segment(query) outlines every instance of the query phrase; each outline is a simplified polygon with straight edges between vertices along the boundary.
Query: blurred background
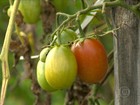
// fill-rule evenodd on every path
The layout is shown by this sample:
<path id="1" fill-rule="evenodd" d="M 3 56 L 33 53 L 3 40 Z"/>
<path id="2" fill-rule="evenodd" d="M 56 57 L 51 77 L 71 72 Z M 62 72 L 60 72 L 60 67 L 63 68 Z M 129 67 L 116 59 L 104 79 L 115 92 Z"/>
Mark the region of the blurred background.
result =
<path id="1" fill-rule="evenodd" d="M 15 55 L 10 49 L 9 53 L 9 57 L 10 71 L 11 75 L 8 87 L 6 96 L 5 105 L 33 105 L 37 99 L 37 97 L 33 91 L 32 81 L 31 79 L 27 77 L 28 73 L 29 72 L 24 69 L 28 69 L 24 66 L 26 66 L 26 62 L 23 61 L 25 60 L 19 60 L 15 67 L 14 65 L 16 60 Z M 32 51 L 32 55 L 38 55 L 42 47 L 46 45 L 48 36 L 44 35 L 43 25 L 43 21 L 40 18 L 40 21 L 32 26 L 36 29 L 32 31 L 35 33 L 31 35 L 28 39 L 32 43 L 30 43 Z M 53 5 L 53 9 L 57 12 L 63 12 L 69 14 L 73 14 L 78 11 L 82 9 L 83 7 L 81 1 L 83 0 L 50 0 L 51 5 Z M 109 104 L 114 98 L 114 80 L 113 71 L 108 77 L 103 86 L 99 89 L 98 93 L 99 101 L 100 105 L 109 105 Z M 104 16 L 100 11 L 95 17 L 88 25 L 84 31 L 85 31 L 86 35 L 93 34 L 101 34 L 108 31 L 110 29 L 111 29 L 106 22 Z M 4 40 L 5 34 L 7 27 L 9 18 L 7 14 L 7 10 L 9 7 L 9 1 L 7 0 L 0 0 L 0 51 L 1 51 Z M 63 105 L 65 100 L 66 92 L 66 90 L 62 90 L 51 93 L 46 93 L 45 91 L 41 90 L 41 98 L 43 102 L 47 96 L 45 95 L 48 94 L 51 98 L 51 105 Z M 108 53 L 113 50 L 113 38 L 111 33 L 100 38 L 106 49 L 107 53 Z M 36 66 L 38 59 L 34 59 L 33 64 L 32 68 L 35 75 L 36 73 Z M 92 5 L 97 1 L 95 0 L 85 0 L 88 5 Z M 2 70 L 0 67 L 0 87 L 1 89 L 2 77 Z M 50 33 L 56 28 L 55 26 L 55 22 L 52 22 L 52 29 Z M 91 14 L 81 15 L 81 22 L 83 21 L 86 15 L 90 15 Z M 107 10 L 107 14 L 109 14 L 111 10 Z M 60 21 L 64 20 L 63 16 L 61 19 L 60 17 Z M 107 17 L 111 22 L 111 17 Z M 41 104 L 44 105 L 48 105 L 46 104 Z M 94 84 L 92 87 L 94 88 Z M 75 27 L 72 28 L 75 29 Z M 76 102 L 75 105 L 77 105 Z"/>

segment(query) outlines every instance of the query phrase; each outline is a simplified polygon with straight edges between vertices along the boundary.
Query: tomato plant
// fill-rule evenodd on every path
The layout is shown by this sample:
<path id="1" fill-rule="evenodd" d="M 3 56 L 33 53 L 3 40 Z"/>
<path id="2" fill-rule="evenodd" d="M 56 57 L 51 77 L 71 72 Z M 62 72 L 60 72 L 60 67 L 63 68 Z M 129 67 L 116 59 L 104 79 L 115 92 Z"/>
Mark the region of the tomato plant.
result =
<path id="1" fill-rule="evenodd" d="M 19 7 L 19 9 L 22 15 L 23 15 L 23 19 L 26 23 L 30 23 L 31 24 L 36 23 L 39 19 L 40 14 L 41 10 L 40 0 L 21 0 Z"/>
<path id="2" fill-rule="evenodd" d="M 74 81 L 76 77 L 77 73 L 77 65 L 75 57 L 72 52 L 69 47 L 62 45 L 58 45 L 60 46 L 55 46 L 55 47 L 51 49 L 46 58 L 45 65 L 45 75 L 46 79 L 50 85 L 54 88 L 59 89 L 65 89 L 70 87 Z"/>
<path id="3" fill-rule="evenodd" d="M 72 48 L 71 48 L 76 58 L 78 65 L 78 74 L 79 78 L 85 82 L 90 83 L 98 83 L 102 80 L 105 75 L 107 71 L 108 65 L 107 55 L 105 50 L 102 44 L 96 39 L 84 39 L 84 41 L 80 42 L 82 41 L 77 42 L 72 45 Z"/>

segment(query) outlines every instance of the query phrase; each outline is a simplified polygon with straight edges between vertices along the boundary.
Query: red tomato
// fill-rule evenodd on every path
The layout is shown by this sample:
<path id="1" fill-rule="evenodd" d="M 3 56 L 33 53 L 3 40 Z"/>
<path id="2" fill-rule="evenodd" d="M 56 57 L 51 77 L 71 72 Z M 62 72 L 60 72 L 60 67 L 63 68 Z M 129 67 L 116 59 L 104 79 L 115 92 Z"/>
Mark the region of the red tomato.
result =
<path id="1" fill-rule="evenodd" d="M 105 75 L 107 71 L 108 65 L 107 55 L 105 49 L 101 43 L 96 39 L 86 39 L 82 42 L 80 42 L 80 41 L 73 44 L 71 49 L 72 49 L 73 52 L 76 58 L 78 65 L 78 75 L 81 80 L 88 83 L 98 83 L 102 80 Z"/>

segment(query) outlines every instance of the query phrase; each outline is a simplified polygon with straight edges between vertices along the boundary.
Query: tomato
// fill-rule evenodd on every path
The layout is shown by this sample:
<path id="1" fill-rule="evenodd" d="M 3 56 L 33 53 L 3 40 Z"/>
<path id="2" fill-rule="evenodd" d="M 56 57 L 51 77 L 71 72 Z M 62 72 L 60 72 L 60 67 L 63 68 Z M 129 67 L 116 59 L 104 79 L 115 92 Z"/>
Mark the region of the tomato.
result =
<path id="1" fill-rule="evenodd" d="M 107 55 L 105 49 L 101 43 L 96 39 L 84 39 L 83 43 L 82 41 L 81 43 L 80 41 L 73 44 L 71 49 L 73 52 L 76 58 L 78 65 L 78 77 L 83 81 L 87 83 L 98 83 L 102 80 L 105 75 L 107 71 L 108 65 Z"/>
<path id="2" fill-rule="evenodd" d="M 64 29 L 61 34 L 60 37 L 61 43 L 63 44 L 67 44 L 73 42 L 77 37 L 77 35 L 73 30 L 69 29 Z M 55 41 L 58 42 L 58 41 L 59 40 Z"/>
<path id="3" fill-rule="evenodd" d="M 37 65 L 37 80 L 41 88 L 47 91 L 51 92 L 57 90 L 53 88 L 52 88 L 47 81 L 45 77 L 45 63 L 39 60 L 38 64 Z"/>
<path id="4" fill-rule="evenodd" d="M 41 10 L 40 0 L 21 0 L 19 5 L 19 9 L 20 11 L 23 16 L 23 20 L 27 23 L 31 24 L 36 23 L 39 19 L 40 14 Z"/>
<path id="5" fill-rule="evenodd" d="M 46 58 L 45 65 L 45 75 L 46 79 L 50 85 L 54 88 L 59 89 L 66 89 L 70 87 L 73 83 L 75 80 L 77 73 L 77 63 L 74 55 L 70 49 L 71 48 L 67 48 L 69 47 L 62 45 L 58 45 L 60 46 L 55 46 L 55 47 L 51 49 Z"/>
<path id="6" fill-rule="evenodd" d="M 48 53 L 50 50 L 50 48 L 44 48 L 40 53 L 39 59 L 41 60 L 39 61 L 45 62 L 46 57 Z"/>

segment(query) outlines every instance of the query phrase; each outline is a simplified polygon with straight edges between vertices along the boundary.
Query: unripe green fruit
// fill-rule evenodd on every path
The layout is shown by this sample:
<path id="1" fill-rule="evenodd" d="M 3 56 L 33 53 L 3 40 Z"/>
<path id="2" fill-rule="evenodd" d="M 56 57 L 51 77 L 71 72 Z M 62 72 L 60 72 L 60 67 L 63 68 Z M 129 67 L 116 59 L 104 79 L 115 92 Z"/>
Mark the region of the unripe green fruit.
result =
<path id="1" fill-rule="evenodd" d="M 61 46 L 55 46 L 55 47 L 51 49 L 46 58 L 45 65 L 45 75 L 46 79 L 50 85 L 54 88 L 59 89 L 66 89 L 70 87 L 73 83 L 75 80 L 77 73 L 77 63 L 75 57 L 70 49 L 70 48 L 67 47 L 63 45 L 59 45 Z"/>
<path id="2" fill-rule="evenodd" d="M 49 92 L 55 91 L 57 89 L 52 88 L 47 81 L 45 77 L 45 63 L 41 61 L 39 61 L 37 65 L 37 80 L 41 88 Z"/>
<path id="3" fill-rule="evenodd" d="M 46 57 L 48 53 L 50 50 L 50 48 L 44 48 L 40 53 L 39 59 L 41 60 L 39 61 L 45 62 Z"/>
<path id="4" fill-rule="evenodd" d="M 60 35 L 60 39 L 62 44 L 67 44 L 73 42 L 77 37 L 77 35 L 73 30 L 69 29 L 64 29 Z M 58 40 L 55 41 L 58 43 Z"/>
<path id="5" fill-rule="evenodd" d="M 39 19 L 41 10 L 40 0 L 21 0 L 19 5 L 19 9 L 20 11 L 23 16 L 24 23 L 25 22 L 31 24 L 32 24 L 36 23 Z"/>

